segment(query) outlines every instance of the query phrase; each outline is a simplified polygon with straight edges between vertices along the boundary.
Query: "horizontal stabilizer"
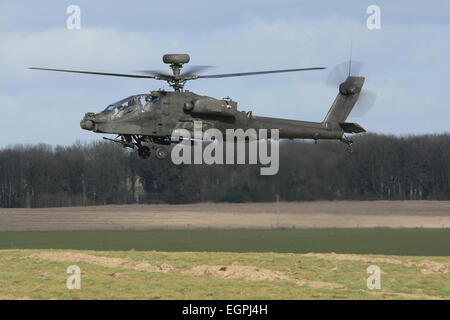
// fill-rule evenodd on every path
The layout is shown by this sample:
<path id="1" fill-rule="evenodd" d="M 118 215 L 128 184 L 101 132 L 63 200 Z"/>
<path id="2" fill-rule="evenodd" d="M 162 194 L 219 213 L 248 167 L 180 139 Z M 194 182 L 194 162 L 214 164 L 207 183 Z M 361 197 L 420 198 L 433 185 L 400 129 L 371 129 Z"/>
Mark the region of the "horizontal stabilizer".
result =
<path id="1" fill-rule="evenodd" d="M 346 134 L 347 133 L 359 133 L 366 132 L 366 130 L 358 124 L 356 123 L 341 122 L 339 124 Z"/>

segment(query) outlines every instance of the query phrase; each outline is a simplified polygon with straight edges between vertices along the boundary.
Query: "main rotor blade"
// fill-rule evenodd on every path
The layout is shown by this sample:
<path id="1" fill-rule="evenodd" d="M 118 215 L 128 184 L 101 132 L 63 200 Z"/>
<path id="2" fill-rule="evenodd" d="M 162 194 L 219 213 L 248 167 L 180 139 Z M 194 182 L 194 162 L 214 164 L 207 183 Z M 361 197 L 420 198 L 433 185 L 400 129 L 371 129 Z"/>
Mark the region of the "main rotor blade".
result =
<path id="1" fill-rule="evenodd" d="M 200 65 L 191 65 L 185 68 L 185 72 L 182 73 L 182 75 L 194 75 L 208 69 L 213 68 L 216 66 Z"/>
<path id="2" fill-rule="evenodd" d="M 147 78 L 154 79 L 157 77 L 148 75 L 147 76 L 141 75 L 124 74 L 118 73 L 114 73 L 96 72 L 86 71 L 74 70 L 56 69 L 46 68 L 30 67 L 27 69 L 38 70 L 50 71 L 65 72 L 75 73 L 88 74 L 98 75 L 115 76 L 120 77 L 141 78 Z"/>
<path id="3" fill-rule="evenodd" d="M 138 71 L 134 71 L 137 72 L 149 75 L 158 76 L 164 76 L 168 77 L 173 76 L 165 72 L 158 70 L 140 70 Z"/>
<path id="4" fill-rule="evenodd" d="M 326 84 L 331 87 L 335 87 L 340 85 L 340 83 L 344 82 L 348 75 L 357 76 L 361 74 L 362 63 L 358 61 L 352 60 L 351 62 L 347 61 L 339 64 L 333 67 L 327 77 Z"/>
<path id="5" fill-rule="evenodd" d="M 289 69 L 280 70 L 260 71 L 253 72 L 239 73 L 222 74 L 210 75 L 201 75 L 195 77 L 197 78 L 215 78 L 234 77 L 241 76 L 258 75 L 263 74 L 280 73 L 291 72 L 302 71 L 317 70 L 326 69 L 326 67 L 314 67 L 310 68 Z"/>

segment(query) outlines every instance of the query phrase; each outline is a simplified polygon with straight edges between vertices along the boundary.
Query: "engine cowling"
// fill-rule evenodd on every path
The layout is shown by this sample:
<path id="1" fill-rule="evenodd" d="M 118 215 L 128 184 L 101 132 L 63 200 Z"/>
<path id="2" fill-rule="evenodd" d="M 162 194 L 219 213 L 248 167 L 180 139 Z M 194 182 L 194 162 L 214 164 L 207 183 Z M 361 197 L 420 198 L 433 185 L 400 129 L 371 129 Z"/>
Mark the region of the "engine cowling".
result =
<path id="1" fill-rule="evenodd" d="M 223 100 L 218 100 L 210 98 L 201 98 L 195 100 L 191 102 L 186 102 L 183 107 L 185 111 L 196 114 L 201 114 L 229 116 L 234 116 L 236 111 L 236 107 L 235 103 L 231 103 Z"/>

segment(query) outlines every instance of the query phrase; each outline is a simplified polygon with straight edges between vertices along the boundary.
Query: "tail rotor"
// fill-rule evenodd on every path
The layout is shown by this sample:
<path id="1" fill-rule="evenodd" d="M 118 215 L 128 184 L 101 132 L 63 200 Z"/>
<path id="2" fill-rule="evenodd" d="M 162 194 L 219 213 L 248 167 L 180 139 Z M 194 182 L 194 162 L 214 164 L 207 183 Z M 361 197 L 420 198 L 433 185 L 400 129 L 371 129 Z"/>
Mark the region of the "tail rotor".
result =
<path id="1" fill-rule="evenodd" d="M 355 76 L 360 76 L 363 64 L 361 62 L 353 60 L 350 57 L 349 61 L 341 63 L 332 68 L 327 78 L 326 85 L 334 88 L 338 87 L 348 79 L 348 77 Z M 375 92 L 369 90 L 363 89 L 360 94 L 357 102 L 353 110 L 351 115 L 354 117 L 359 117 L 363 116 L 370 111 L 370 110 L 374 105 L 376 101 L 377 95 Z"/>

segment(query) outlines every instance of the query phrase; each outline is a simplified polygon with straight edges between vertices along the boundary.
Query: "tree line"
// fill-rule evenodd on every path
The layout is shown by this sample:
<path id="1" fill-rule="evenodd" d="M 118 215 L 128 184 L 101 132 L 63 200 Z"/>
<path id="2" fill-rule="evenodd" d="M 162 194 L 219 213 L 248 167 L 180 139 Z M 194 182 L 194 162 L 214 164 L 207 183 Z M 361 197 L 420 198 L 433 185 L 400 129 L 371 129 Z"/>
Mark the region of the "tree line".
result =
<path id="1" fill-rule="evenodd" d="M 281 141 L 280 146 L 280 165 L 278 174 L 273 176 L 260 176 L 260 165 L 174 165 L 169 158 L 165 160 L 150 159 L 142 161 L 135 153 L 109 142 L 77 143 L 69 146 L 29 145 L 17 145 L 0 149 L 0 207 L 43 207 L 146 203 L 238 202 L 289 201 L 296 201 L 325 199 L 329 200 L 424 199 L 450 199 L 450 134 L 397 137 L 385 135 L 365 134 L 355 138 L 354 153 L 348 153 L 344 145 L 336 141 L 320 141 L 316 144 L 302 141 Z"/>

